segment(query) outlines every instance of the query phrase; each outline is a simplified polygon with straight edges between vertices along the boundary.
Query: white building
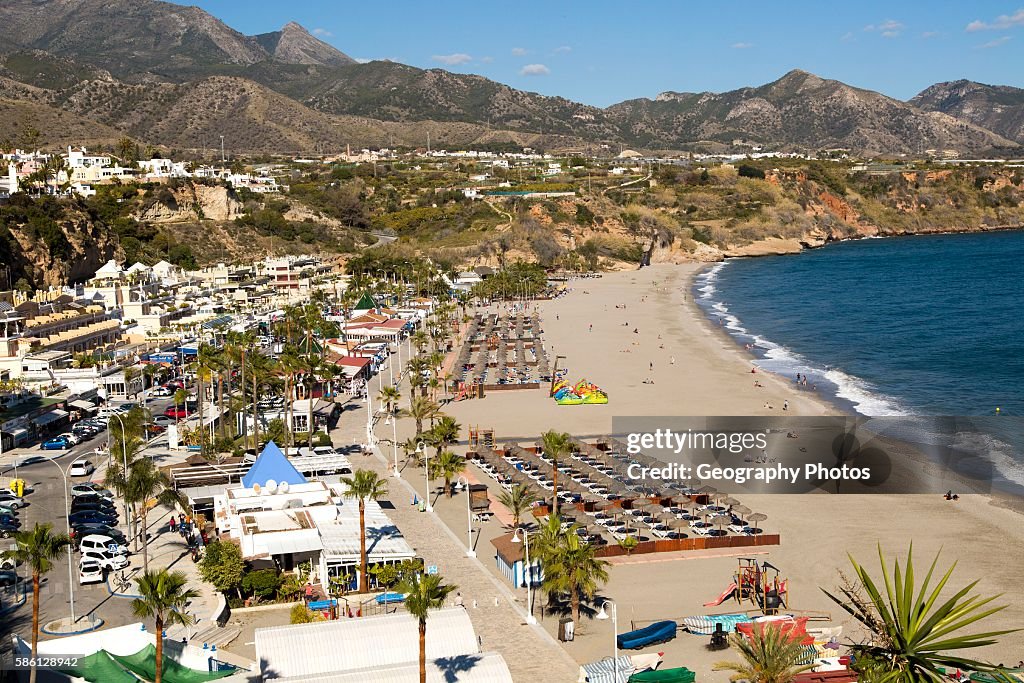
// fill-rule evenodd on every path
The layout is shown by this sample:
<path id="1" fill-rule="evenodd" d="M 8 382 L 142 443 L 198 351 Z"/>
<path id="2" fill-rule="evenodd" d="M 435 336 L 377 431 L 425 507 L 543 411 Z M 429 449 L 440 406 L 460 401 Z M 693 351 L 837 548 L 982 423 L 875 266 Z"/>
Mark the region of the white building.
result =
<path id="1" fill-rule="evenodd" d="M 111 165 L 111 157 L 108 155 L 89 155 L 85 147 L 75 149 L 70 146 L 67 149 L 67 166 L 71 169 L 77 169 L 95 166 L 104 167 Z"/>

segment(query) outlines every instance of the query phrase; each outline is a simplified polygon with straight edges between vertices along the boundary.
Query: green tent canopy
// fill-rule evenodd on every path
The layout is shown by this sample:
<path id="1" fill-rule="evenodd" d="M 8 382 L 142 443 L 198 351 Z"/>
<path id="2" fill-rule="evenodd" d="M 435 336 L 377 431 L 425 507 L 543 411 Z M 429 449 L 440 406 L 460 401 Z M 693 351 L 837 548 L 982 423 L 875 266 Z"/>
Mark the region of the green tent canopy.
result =
<path id="1" fill-rule="evenodd" d="M 106 650 L 101 650 L 78 660 L 78 665 L 74 667 L 58 669 L 61 673 L 86 680 L 90 683 L 138 683 L 138 677 L 125 670 Z"/>
<path id="2" fill-rule="evenodd" d="M 201 671 L 189 668 L 166 656 L 166 649 L 162 669 L 162 680 L 166 683 L 204 683 L 231 675 L 235 670 L 229 670 L 213 672 Z M 123 668 L 132 672 L 148 682 L 155 679 L 155 645 L 148 645 L 140 651 L 128 656 L 112 656 Z"/>
<path id="3" fill-rule="evenodd" d="M 695 679 L 695 673 L 684 667 L 656 670 L 649 670 L 634 674 L 628 679 L 628 683 L 694 683 Z"/>
<path id="4" fill-rule="evenodd" d="M 378 305 L 370 294 L 366 291 L 353 308 L 353 310 L 366 310 L 378 308 Z"/>

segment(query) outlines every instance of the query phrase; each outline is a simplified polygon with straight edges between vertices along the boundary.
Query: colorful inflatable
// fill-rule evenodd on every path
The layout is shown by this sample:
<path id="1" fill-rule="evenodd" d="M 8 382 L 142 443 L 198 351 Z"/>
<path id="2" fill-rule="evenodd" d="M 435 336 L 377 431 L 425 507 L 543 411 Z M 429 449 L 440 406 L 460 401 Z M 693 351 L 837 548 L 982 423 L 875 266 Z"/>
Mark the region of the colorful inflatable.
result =
<path id="1" fill-rule="evenodd" d="M 565 381 L 561 379 L 553 385 L 552 397 L 558 405 L 603 404 L 608 404 L 608 395 L 595 385 L 582 379 L 574 385 L 570 385 Z"/>

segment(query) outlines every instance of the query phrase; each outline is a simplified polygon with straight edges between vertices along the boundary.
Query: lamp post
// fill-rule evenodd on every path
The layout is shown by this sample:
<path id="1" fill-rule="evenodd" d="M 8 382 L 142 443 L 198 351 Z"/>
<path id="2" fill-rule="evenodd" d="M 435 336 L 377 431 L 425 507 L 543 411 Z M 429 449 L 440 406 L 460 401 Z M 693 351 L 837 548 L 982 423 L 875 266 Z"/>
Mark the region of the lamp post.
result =
<path id="1" fill-rule="evenodd" d="M 529 545 L 529 535 L 526 527 L 517 527 L 514 532 L 511 542 L 516 543 L 524 542 L 524 548 L 525 554 L 523 572 L 524 579 L 527 590 L 527 611 L 526 624 L 535 625 L 537 621 L 533 614 L 533 582 L 534 569 L 530 562 Z M 519 531 L 523 532 L 524 541 L 520 541 L 519 536 Z"/>
<path id="2" fill-rule="evenodd" d="M 392 411 L 389 410 L 385 423 L 392 425 L 393 436 L 392 440 L 393 452 L 393 475 L 397 478 L 401 478 L 401 473 L 399 468 L 398 457 L 397 432 L 397 418 Z"/>
<path id="3" fill-rule="evenodd" d="M 374 444 L 373 423 L 372 419 L 373 415 L 371 389 L 370 383 L 372 378 L 367 378 L 365 382 L 366 397 L 367 403 L 367 422 L 366 426 L 367 448 L 372 451 Z"/>
<path id="4" fill-rule="evenodd" d="M 618 680 L 618 667 L 617 663 L 618 655 L 617 632 L 617 605 L 612 601 L 604 601 L 596 618 L 600 620 L 605 620 L 609 618 L 605 608 L 610 605 L 611 609 L 611 616 L 613 627 L 613 664 L 615 680 Z"/>
<path id="5" fill-rule="evenodd" d="M 470 484 L 468 480 L 465 476 L 458 476 L 457 484 L 463 487 L 466 495 L 467 507 L 467 546 L 466 557 L 476 557 L 476 553 L 473 548 L 472 535 L 472 518 L 471 505 Z"/>
<path id="6" fill-rule="evenodd" d="M 126 479 L 128 475 L 127 440 L 126 426 L 119 414 L 114 413 L 110 417 L 117 419 L 121 427 L 121 435 L 123 462 L 123 475 Z M 112 450 L 109 444 L 110 428 L 110 418 L 108 418 L 108 469 L 110 459 L 112 456 Z M 127 499 L 124 504 L 125 519 L 134 521 L 130 514 Z M 138 548 L 138 539 L 135 537 L 136 551 Z"/>
<path id="7" fill-rule="evenodd" d="M 69 482 L 67 472 L 61 465 L 54 460 L 46 460 L 55 466 L 61 474 L 64 486 L 63 487 L 65 502 L 65 514 L 67 534 L 70 539 L 72 532 L 70 517 Z M 68 562 L 69 598 L 71 622 L 73 624 L 77 622 L 74 604 L 74 592 L 75 578 L 73 568 L 73 557 L 74 553 L 69 548 L 67 552 Z M 69 463 L 68 468 L 73 464 Z"/>
<path id="8" fill-rule="evenodd" d="M 429 454 L 423 441 L 418 441 L 415 453 L 421 453 L 424 461 L 425 485 L 425 511 L 432 512 L 433 508 L 430 499 L 430 495 L 429 460 Z"/>

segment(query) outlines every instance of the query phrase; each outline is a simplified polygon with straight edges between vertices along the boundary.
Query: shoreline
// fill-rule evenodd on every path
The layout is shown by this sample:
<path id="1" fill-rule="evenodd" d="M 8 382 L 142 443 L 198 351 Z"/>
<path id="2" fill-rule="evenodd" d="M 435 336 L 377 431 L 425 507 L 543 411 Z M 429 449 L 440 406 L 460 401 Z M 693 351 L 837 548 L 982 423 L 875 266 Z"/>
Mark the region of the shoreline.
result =
<path id="1" fill-rule="evenodd" d="M 570 281 L 568 295 L 530 307 L 541 316 L 544 341 L 551 357 L 562 354 L 572 382 L 585 377 L 609 393 L 608 405 L 556 406 L 545 390 L 492 392 L 484 398 L 448 404 L 442 408 L 465 428 L 493 429 L 496 445 L 516 440 L 529 445 L 544 431 L 554 428 L 580 437 L 612 433 L 615 417 L 682 415 L 698 416 L 848 415 L 810 392 L 796 391 L 789 380 L 769 372 L 749 373 L 754 358 L 723 329 L 716 330 L 692 297 L 693 278 L 710 264 L 657 265 L 639 270 L 605 274 L 602 278 Z M 955 503 L 933 494 L 875 494 L 741 494 L 743 504 L 768 516 L 761 528 L 781 536 L 781 545 L 765 549 L 765 559 L 783 569 L 793 588 L 792 609 L 830 612 L 834 624 L 844 626 L 844 639 L 857 637 L 857 625 L 819 591 L 839 584 L 839 571 L 849 571 L 848 553 L 867 565 L 873 576 L 878 576 L 877 552 L 880 545 L 890 560 L 903 559 L 911 542 L 923 562 L 945 547 L 940 565 L 960 562 L 959 583 L 980 579 L 977 591 L 983 596 L 1009 591 L 1024 581 L 1024 568 L 1002 560 L 1007 544 L 1024 544 L 1018 511 L 990 496 L 965 494 Z M 737 559 L 726 556 L 621 562 L 610 568 L 611 579 L 599 594 L 618 602 L 621 631 L 626 624 L 716 612 L 703 606 L 728 584 Z M 720 656 L 704 651 L 705 639 L 683 635 L 664 646 L 666 666 L 686 665 L 711 682 L 726 681 L 726 675 L 710 670 Z M 577 628 L 577 640 L 562 647 L 581 664 L 608 656 L 609 627 L 588 614 Z M 1024 647 L 1024 633 L 1005 636 L 999 646 L 977 653 L 1002 662 Z M 1024 619 L 1024 603 L 1012 603 L 985 626 L 1010 629 Z M 452 507 L 445 519 L 453 531 L 465 533 L 465 507 Z M 492 554 L 489 539 L 503 532 L 491 522 L 476 548 L 484 557 Z M 672 590 L 684 571 L 689 591 Z M 541 623 L 552 633 L 558 621 L 547 617 Z M 910 457 L 904 464 L 916 473 L 923 468 Z M 788 398 L 791 408 L 783 414 L 779 405 Z M 480 470 L 471 469 L 483 481 L 493 485 Z M 483 560 L 497 576 L 493 562 Z M 724 605 L 719 612 L 740 606 Z"/>

